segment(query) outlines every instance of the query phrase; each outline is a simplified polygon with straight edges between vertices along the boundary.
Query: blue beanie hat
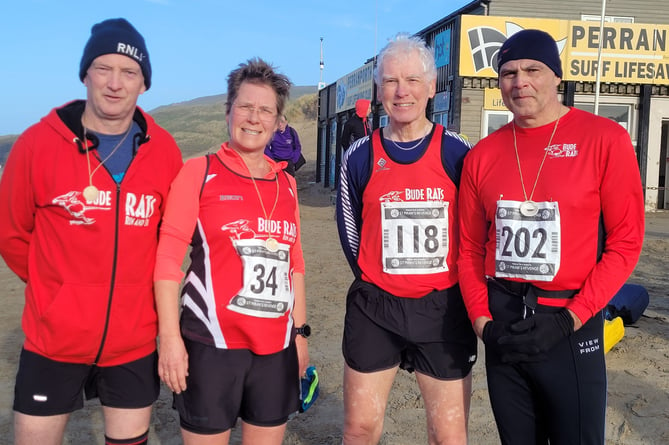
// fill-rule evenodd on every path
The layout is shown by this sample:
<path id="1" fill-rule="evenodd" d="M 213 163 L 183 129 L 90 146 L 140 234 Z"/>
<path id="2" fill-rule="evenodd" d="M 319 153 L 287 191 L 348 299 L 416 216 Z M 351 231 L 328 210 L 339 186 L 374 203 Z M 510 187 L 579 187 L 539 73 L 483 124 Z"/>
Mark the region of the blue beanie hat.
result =
<path id="1" fill-rule="evenodd" d="M 144 39 L 140 33 L 126 20 L 122 18 L 109 19 L 94 25 L 91 31 L 91 35 L 85 47 L 80 64 L 79 77 L 82 82 L 85 78 L 87 71 L 94 59 L 102 55 L 115 53 L 125 55 L 136 61 L 140 66 L 144 79 L 144 83 L 147 90 L 151 87 L 151 67 L 148 53 Z"/>
<path id="2" fill-rule="evenodd" d="M 530 59 L 540 61 L 550 68 L 558 77 L 562 78 L 562 67 L 557 45 L 553 37 L 544 31 L 533 29 L 527 29 L 518 32 L 509 37 L 502 45 L 498 54 L 498 59 L 497 72 L 499 73 L 503 64 L 511 60 L 526 59 Z"/>

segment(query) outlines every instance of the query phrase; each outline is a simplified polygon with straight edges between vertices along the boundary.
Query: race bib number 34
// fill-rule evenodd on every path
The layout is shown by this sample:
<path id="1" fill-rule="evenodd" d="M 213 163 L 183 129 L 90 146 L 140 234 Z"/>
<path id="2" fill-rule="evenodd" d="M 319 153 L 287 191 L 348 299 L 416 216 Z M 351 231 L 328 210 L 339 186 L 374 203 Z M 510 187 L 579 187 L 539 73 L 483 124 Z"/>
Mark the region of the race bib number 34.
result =
<path id="1" fill-rule="evenodd" d="M 430 274 L 443 272 L 448 270 L 446 260 L 448 253 L 448 202 L 434 201 L 427 202 L 381 202 L 383 238 L 382 257 L 384 272 L 391 274 Z"/>
<path id="2" fill-rule="evenodd" d="M 537 202 L 538 212 L 533 216 L 526 216 L 521 213 L 520 208 L 521 202 L 515 201 L 499 200 L 497 204 L 495 223 L 496 231 L 496 277 L 521 278 L 526 280 L 545 281 L 552 281 L 560 268 L 561 244 L 561 239 L 559 207 L 557 202 Z"/>
<path id="3" fill-rule="evenodd" d="M 256 317 L 265 318 L 278 318 L 288 311 L 292 306 L 293 297 L 290 285 L 290 253 L 288 244 L 278 243 L 277 251 L 271 251 L 266 248 L 264 240 L 255 239 L 235 240 L 233 243 L 243 263 L 243 286 L 237 295 L 232 298 L 228 306 L 229 310 Z"/>

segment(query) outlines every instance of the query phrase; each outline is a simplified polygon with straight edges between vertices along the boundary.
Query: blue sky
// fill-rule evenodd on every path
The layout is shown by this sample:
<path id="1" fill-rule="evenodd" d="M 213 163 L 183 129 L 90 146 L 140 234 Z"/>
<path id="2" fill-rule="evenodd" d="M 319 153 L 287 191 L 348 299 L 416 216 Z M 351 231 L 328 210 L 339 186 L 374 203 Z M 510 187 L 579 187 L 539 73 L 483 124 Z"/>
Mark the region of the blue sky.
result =
<path id="1" fill-rule="evenodd" d="M 377 52 L 397 32 L 416 33 L 466 4 L 471 0 L 345 0 L 335 1 L 301 0 L 271 1 L 241 0 L 118 0 L 113 1 L 79 0 L 9 0 L 4 3 L 0 17 L 0 40 L 3 50 L 3 61 L 0 65 L 0 80 L 2 87 L 2 105 L 0 109 L 0 135 L 20 133 L 43 116 L 52 108 L 75 98 L 85 98 L 85 88 L 78 78 L 79 62 L 92 25 L 107 18 L 125 17 L 142 33 L 146 41 L 152 64 L 152 86 L 139 100 L 139 105 L 147 110 L 200 97 L 225 93 L 227 74 L 240 63 L 257 55 L 272 63 L 297 85 L 317 85 L 320 80 L 320 49 L 322 36 L 324 61 L 323 80 L 327 85 L 360 66 Z"/>

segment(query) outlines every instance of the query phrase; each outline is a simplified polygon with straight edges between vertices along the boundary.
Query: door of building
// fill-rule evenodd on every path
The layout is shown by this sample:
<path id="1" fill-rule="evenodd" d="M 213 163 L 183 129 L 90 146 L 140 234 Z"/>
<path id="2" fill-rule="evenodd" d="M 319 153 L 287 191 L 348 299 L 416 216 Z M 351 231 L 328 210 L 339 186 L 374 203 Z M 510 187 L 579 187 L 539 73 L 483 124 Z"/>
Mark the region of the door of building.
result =
<path id="1" fill-rule="evenodd" d="M 669 99 L 665 98 L 653 97 L 651 101 L 648 137 L 648 150 L 646 158 L 641 160 L 642 165 L 645 161 L 646 173 L 642 181 L 645 185 L 645 210 L 669 209 L 669 193 L 665 189 L 667 185 L 666 180 L 669 175 L 667 158 L 669 141 Z"/>
<path id="2" fill-rule="evenodd" d="M 667 147 L 669 143 L 669 119 L 662 121 L 662 129 L 659 161 L 658 194 L 658 201 L 657 209 L 669 209 L 669 194 L 667 190 L 667 186 L 666 179 L 669 174 L 669 163 Z"/>

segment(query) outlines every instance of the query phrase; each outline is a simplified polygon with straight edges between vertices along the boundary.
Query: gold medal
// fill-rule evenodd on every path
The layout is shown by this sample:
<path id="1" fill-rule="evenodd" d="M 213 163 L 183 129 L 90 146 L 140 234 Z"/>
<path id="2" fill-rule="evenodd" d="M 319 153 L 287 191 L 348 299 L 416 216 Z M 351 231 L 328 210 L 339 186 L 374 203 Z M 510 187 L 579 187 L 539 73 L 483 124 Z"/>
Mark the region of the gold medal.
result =
<path id="1" fill-rule="evenodd" d="M 99 194 L 99 191 L 96 186 L 90 185 L 83 189 L 83 195 L 87 202 L 88 203 L 90 203 L 94 202 L 97 198 Z"/>
<path id="2" fill-rule="evenodd" d="M 278 251 L 279 247 L 279 243 L 276 239 L 269 237 L 265 242 L 265 246 L 267 250 L 271 252 L 275 252 Z"/>
<path id="3" fill-rule="evenodd" d="M 532 217 L 536 215 L 538 212 L 538 208 L 537 204 L 533 201 L 528 200 L 523 202 L 520 205 L 520 213 L 524 216 L 528 217 Z"/>

